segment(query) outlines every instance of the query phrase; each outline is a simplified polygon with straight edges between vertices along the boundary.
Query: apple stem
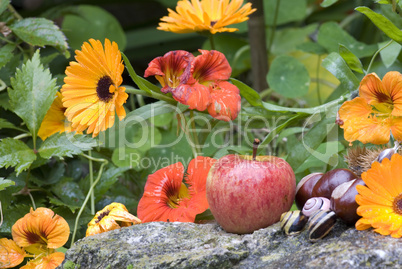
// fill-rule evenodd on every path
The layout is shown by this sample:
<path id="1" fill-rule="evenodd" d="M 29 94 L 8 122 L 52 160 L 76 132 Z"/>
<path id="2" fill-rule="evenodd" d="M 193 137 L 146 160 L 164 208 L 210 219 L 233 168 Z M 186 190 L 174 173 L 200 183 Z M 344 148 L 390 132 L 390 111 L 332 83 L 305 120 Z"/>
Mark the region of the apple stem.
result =
<path id="1" fill-rule="evenodd" d="M 260 140 L 257 138 L 255 138 L 253 144 L 253 153 L 252 157 L 255 162 L 256 158 L 258 146 L 260 144 Z"/>

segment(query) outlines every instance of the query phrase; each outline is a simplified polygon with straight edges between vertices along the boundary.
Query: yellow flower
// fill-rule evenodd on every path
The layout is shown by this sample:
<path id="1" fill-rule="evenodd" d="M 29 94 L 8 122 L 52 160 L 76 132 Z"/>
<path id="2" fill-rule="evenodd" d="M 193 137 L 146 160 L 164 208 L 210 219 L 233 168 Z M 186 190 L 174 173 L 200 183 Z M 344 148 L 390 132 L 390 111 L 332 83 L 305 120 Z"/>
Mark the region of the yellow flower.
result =
<path id="1" fill-rule="evenodd" d="M 359 92 L 360 96 L 344 103 L 339 110 L 339 121 L 340 127 L 344 129 L 344 136 L 347 141 L 351 142 L 358 140 L 363 143 L 384 144 L 390 140 L 390 131 L 397 141 L 402 140 L 402 74 L 395 71 L 387 73 L 382 80 L 374 73 L 369 74 L 364 77 L 360 83 Z"/>
<path id="2" fill-rule="evenodd" d="M 23 261 L 26 254 L 23 248 L 19 247 L 13 240 L 5 238 L 1 238 L 0 241 L 0 268 L 10 268 L 14 267 L 18 265 Z"/>
<path id="3" fill-rule="evenodd" d="M 390 160 L 386 158 L 380 163 L 374 162 L 369 170 L 361 175 L 366 186 L 357 186 L 358 195 L 356 195 L 356 201 L 359 205 L 356 213 L 363 217 L 357 221 L 355 225 L 357 230 L 364 230 L 373 227 L 375 232 L 385 235 L 391 235 L 392 237 L 399 238 L 402 236 L 402 182 L 401 178 L 402 172 L 402 156 L 398 154 L 394 154 Z"/>
<path id="4" fill-rule="evenodd" d="M 209 32 L 214 35 L 218 32 L 233 32 L 239 30 L 236 28 L 227 28 L 226 26 L 243 22 L 248 20 L 248 16 L 256 10 L 251 8 L 251 3 L 247 3 L 242 6 L 244 0 L 191 0 L 191 2 L 187 0 L 182 0 L 177 3 L 176 12 L 168 8 L 169 13 L 168 16 L 164 16 L 161 20 L 157 29 L 176 33 Z"/>
<path id="5" fill-rule="evenodd" d="M 75 130 L 71 126 L 71 122 L 68 122 L 64 114 L 66 109 L 62 103 L 62 96 L 60 92 L 57 92 L 56 97 L 44 118 L 38 132 L 38 136 L 43 140 L 52 135 L 58 132 L 60 133 L 65 132 L 71 132 Z"/>
<path id="6" fill-rule="evenodd" d="M 141 220 L 129 213 L 125 206 L 119 203 L 112 203 L 96 213 L 95 217 L 88 223 L 88 227 L 86 232 L 86 236 L 89 236 L 109 231 L 117 229 L 135 224 L 141 223 Z"/>
<path id="7" fill-rule="evenodd" d="M 33 254 L 39 254 L 51 249 L 55 249 L 64 245 L 68 239 L 70 231 L 68 224 L 62 217 L 54 213 L 51 209 L 45 208 L 37 208 L 35 211 L 31 208 L 30 212 L 16 222 L 12 228 L 12 236 L 17 245 L 25 248 L 25 250 Z"/>
<path id="8" fill-rule="evenodd" d="M 21 267 L 21 269 L 54 269 L 60 265 L 64 260 L 65 258 L 65 254 L 61 252 L 56 252 L 46 256 L 41 256 L 41 255 L 37 258 L 28 262 L 25 266 Z"/>
<path id="9" fill-rule="evenodd" d="M 100 40 L 89 39 L 89 43 L 84 41 L 81 51 L 76 50 L 76 62 L 72 61 L 66 69 L 65 83 L 61 89 L 63 106 L 67 108 L 65 114 L 68 120 L 72 122 L 72 127 L 79 131 L 83 131 L 87 128 L 87 133 L 93 133 L 93 138 L 101 132 L 113 126 L 116 112 L 121 121 L 126 115 L 123 105 L 126 101 L 128 97 L 124 87 L 120 87 L 122 80 L 122 74 L 124 67 L 121 58 L 121 54 L 116 43 L 105 39 L 104 49 Z"/>

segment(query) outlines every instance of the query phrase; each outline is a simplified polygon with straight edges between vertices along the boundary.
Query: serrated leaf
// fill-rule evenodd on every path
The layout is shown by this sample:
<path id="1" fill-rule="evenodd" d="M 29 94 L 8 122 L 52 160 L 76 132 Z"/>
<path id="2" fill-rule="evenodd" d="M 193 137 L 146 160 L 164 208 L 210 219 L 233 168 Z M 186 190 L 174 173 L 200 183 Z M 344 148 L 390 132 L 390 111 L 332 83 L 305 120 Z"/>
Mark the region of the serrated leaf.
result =
<path id="1" fill-rule="evenodd" d="M 25 42 L 29 43 L 30 45 L 42 47 L 48 45 L 54 47 L 63 53 L 66 58 L 70 57 L 68 49 L 68 45 L 64 33 L 51 21 L 47 19 L 43 18 L 26 18 L 21 20 L 20 20 L 10 26 L 10 28 L 14 33 L 16 35 Z"/>
<path id="2" fill-rule="evenodd" d="M 33 57 L 24 64 L 21 69 L 17 69 L 15 78 L 11 78 L 11 83 L 12 89 L 8 88 L 11 106 L 14 112 L 24 121 L 32 135 L 35 142 L 37 134 L 42 121 L 53 101 L 55 97 L 57 89 L 56 83 L 56 79 L 52 79 L 49 69 L 44 69 L 44 68 L 40 61 L 39 51 L 36 51 Z"/>
<path id="3" fill-rule="evenodd" d="M 48 138 L 43 142 L 38 151 L 39 155 L 43 158 L 48 159 L 52 157 L 57 157 L 61 158 L 66 157 L 71 157 L 74 155 L 80 154 L 84 151 L 88 151 L 97 146 L 96 140 L 90 137 L 87 137 L 83 135 L 75 135 L 72 133 L 57 133 Z"/>
<path id="4" fill-rule="evenodd" d="M 356 76 L 355 76 L 342 57 L 337 53 L 334 52 L 330 54 L 323 60 L 322 65 L 324 67 L 336 77 L 341 83 L 343 87 L 351 92 L 357 89 L 358 89 L 360 83 Z"/>
<path id="5" fill-rule="evenodd" d="M 340 56 L 344 59 L 347 64 L 352 70 L 362 74 L 364 73 L 363 66 L 361 62 L 358 57 L 353 54 L 350 50 L 341 44 L 339 46 L 339 52 Z"/>
<path id="6" fill-rule="evenodd" d="M 307 69 L 303 64 L 293 57 L 285 55 L 275 58 L 271 65 L 269 72 L 267 76 L 268 83 L 272 89 L 283 96 L 291 98 L 299 97 L 305 95 L 308 91 L 310 83 L 310 77 Z"/>
<path id="7" fill-rule="evenodd" d="M 0 69 L 4 66 L 13 58 L 13 54 L 12 53 L 15 48 L 16 47 L 12 44 L 6 44 L 6 45 L 0 48 Z"/>
<path id="8" fill-rule="evenodd" d="M 262 105 L 262 101 L 260 95 L 253 89 L 247 85 L 237 79 L 231 78 L 231 82 L 236 86 L 238 87 L 240 91 L 240 95 L 244 98 L 253 106 L 260 106 Z"/>
<path id="9" fill-rule="evenodd" d="M 16 140 L 12 138 L 5 138 L 0 141 L 0 167 L 4 167 L 6 168 L 11 167 L 15 167 L 18 176 L 23 170 L 27 169 L 36 158 L 34 151 L 30 148 L 23 142 L 19 140 Z"/>
<path id="10" fill-rule="evenodd" d="M 389 20 L 389 19 L 382 15 L 373 11 L 369 8 L 364 6 L 360 7 L 357 7 L 355 10 L 359 11 L 365 15 L 382 31 L 390 38 L 394 40 L 400 44 L 402 44 L 402 31 Z"/>
<path id="11" fill-rule="evenodd" d="M 5 179 L 1 177 L 0 178 L 0 191 L 3 190 L 9 186 L 15 185 L 15 182 L 11 180 Z"/>
<path id="12" fill-rule="evenodd" d="M 96 193 L 96 201 L 100 200 L 104 195 L 112 186 L 113 184 L 117 182 L 119 178 L 124 172 L 128 170 L 128 168 L 120 168 L 112 167 L 103 172 L 101 178 L 98 183 L 95 187 L 94 190 L 95 195 Z"/>

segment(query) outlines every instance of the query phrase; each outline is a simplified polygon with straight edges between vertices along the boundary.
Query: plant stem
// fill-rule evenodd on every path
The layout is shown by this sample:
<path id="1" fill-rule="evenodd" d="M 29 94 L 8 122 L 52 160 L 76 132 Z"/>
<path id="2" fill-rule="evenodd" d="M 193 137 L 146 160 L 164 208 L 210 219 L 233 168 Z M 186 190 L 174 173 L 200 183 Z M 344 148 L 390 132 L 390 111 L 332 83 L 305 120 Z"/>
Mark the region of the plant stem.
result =
<path id="1" fill-rule="evenodd" d="M 276 30 L 276 26 L 279 10 L 280 0 L 277 0 L 276 3 L 275 11 L 273 21 L 273 25 L 271 26 L 272 30 L 272 32 L 269 39 L 268 48 L 268 56 L 270 55 L 271 51 L 271 49 L 273 42 Z"/>
<path id="2" fill-rule="evenodd" d="M 3 220 L 3 216 L 2 209 L 1 200 L 0 203 L 0 227 L 2 226 Z"/>
<path id="3" fill-rule="evenodd" d="M 258 147 L 259 143 L 260 145 L 260 140 L 256 138 L 255 140 L 254 138 L 253 147 L 253 151 L 252 158 L 255 162 L 257 153 Z"/>
<path id="4" fill-rule="evenodd" d="M 211 50 L 215 50 L 215 46 L 214 35 L 210 33 L 208 36 L 209 38 L 211 49 Z"/>
<path id="5" fill-rule="evenodd" d="M 8 6 L 7 6 L 9 10 L 13 15 L 15 17 L 19 20 L 22 20 L 23 18 L 14 8 L 10 3 Z"/>
<path id="6" fill-rule="evenodd" d="M 198 136 L 196 131 L 196 127 L 194 117 L 194 111 L 192 110 L 190 110 L 190 114 L 191 128 L 191 134 L 193 138 L 192 141 L 193 142 L 195 151 L 197 154 L 198 155 L 200 154 L 199 143 Z"/>
<path id="7" fill-rule="evenodd" d="M 93 184 L 93 164 L 92 159 L 89 159 L 89 167 L 90 183 L 91 187 Z M 95 199 L 93 190 L 90 194 L 91 204 L 91 214 L 94 215 L 95 215 Z M 91 150 L 89 150 L 88 153 L 89 156 L 91 156 Z"/>
<path id="8" fill-rule="evenodd" d="M 373 56 L 365 73 L 366 74 L 368 74 L 375 59 L 378 54 L 379 53 L 384 49 L 389 46 L 392 42 L 393 42 L 395 41 L 391 39 L 390 41 L 381 48 L 377 50 Z"/>
<path id="9" fill-rule="evenodd" d="M 26 138 L 24 137 L 29 137 L 32 135 L 29 133 L 24 133 L 19 135 L 18 135 L 13 138 L 14 139 L 18 140 L 19 139 Z"/>
<path id="10" fill-rule="evenodd" d="M 32 204 L 34 210 L 36 210 L 36 205 L 32 195 L 31 194 L 29 190 L 28 192 L 28 196 L 30 197 Z"/>
<path id="11" fill-rule="evenodd" d="M 322 101 L 320 91 L 320 85 L 319 74 L 321 61 L 321 57 L 319 54 L 318 56 L 317 69 L 316 73 L 317 83 L 316 81 L 317 87 L 316 86 L 317 92 L 317 96 L 319 103 L 320 106 L 322 103 Z"/>
<path id="12" fill-rule="evenodd" d="M 148 93 L 144 91 L 137 89 L 135 89 L 129 86 L 126 86 L 126 92 L 128 93 L 145 96 L 154 98 L 155 99 L 162 100 L 175 105 L 178 103 L 173 98 L 166 95 L 154 92 Z"/>
<path id="13" fill-rule="evenodd" d="M 94 188 L 99 181 L 103 172 L 103 170 L 104 166 L 108 164 L 108 161 L 104 159 L 102 159 L 94 158 L 85 154 L 81 154 L 85 157 L 91 160 L 95 161 L 102 162 L 102 163 L 99 170 L 98 175 L 96 179 L 90 187 L 90 188 L 86 197 L 79 211 L 75 220 L 75 226 L 73 231 L 71 243 L 70 247 L 73 245 L 75 238 L 77 230 L 79 219 L 89 199 L 92 192 L 93 192 Z"/>

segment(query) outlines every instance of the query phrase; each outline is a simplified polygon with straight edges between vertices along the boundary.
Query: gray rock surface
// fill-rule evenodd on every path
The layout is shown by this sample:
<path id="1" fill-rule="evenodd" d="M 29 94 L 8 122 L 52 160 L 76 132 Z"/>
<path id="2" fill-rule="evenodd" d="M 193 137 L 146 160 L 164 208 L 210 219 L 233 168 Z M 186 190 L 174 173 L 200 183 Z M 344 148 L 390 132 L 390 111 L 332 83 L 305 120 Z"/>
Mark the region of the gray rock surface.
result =
<path id="1" fill-rule="evenodd" d="M 76 268 L 84 269 L 97 268 L 123 269 L 130 268 L 299 268 L 402 268 L 402 241 L 388 236 L 382 236 L 371 231 L 358 231 L 339 222 L 327 237 L 315 243 L 308 242 L 307 230 L 296 236 L 285 236 L 281 230 L 278 223 L 267 228 L 258 230 L 251 234 L 239 235 L 227 233 L 216 223 L 201 224 L 183 223 L 167 223 L 158 222 L 137 225 L 85 238 L 76 242 L 71 249 L 67 251 L 65 260 L 59 268 L 69 269 Z"/>

